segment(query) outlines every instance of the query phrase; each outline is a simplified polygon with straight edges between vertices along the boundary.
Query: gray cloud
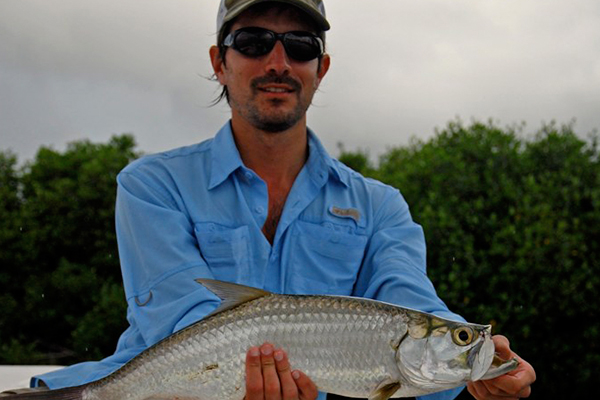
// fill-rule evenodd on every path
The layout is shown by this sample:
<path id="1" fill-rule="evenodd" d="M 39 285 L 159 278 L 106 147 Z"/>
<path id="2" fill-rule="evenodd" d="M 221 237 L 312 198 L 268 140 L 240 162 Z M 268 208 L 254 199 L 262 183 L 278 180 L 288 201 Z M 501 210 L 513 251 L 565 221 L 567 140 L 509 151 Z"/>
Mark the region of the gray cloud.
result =
<path id="1" fill-rule="evenodd" d="M 531 129 L 537 129 L 542 121 L 577 119 L 577 130 L 584 133 L 600 126 L 600 3 L 595 0 L 496 0 L 379 0 L 375 2 L 344 0 L 326 0 L 327 9 L 332 28 L 327 37 L 333 65 L 309 114 L 309 125 L 314 128 L 334 155 L 336 142 L 343 141 L 347 148 L 369 148 L 374 155 L 383 151 L 387 145 L 405 144 L 412 135 L 425 138 L 459 114 L 464 120 L 496 118 L 504 124 L 526 121 Z M 51 0 L 0 0 L 0 149 L 12 148 L 22 158 L 31 158 L 40 144 L 62 148 L 66 142 L 82 138 L 104 141 L 113 133 L 134 132 L 143 150 L 153 152 L 209 138 L 229 118 L 227 106 L 207 107 L 219 88 L 205 78 L 211 74 L 207 48 L 213 43 L 217 0 Z"/>

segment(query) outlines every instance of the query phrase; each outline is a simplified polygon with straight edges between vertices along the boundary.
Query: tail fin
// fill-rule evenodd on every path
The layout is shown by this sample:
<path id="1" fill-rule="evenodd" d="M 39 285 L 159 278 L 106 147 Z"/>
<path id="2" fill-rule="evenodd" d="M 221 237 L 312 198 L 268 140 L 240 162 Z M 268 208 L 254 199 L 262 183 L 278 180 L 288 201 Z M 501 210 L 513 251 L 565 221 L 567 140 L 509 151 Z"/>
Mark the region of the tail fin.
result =
<path id="1" fill-rule="evenodd" d="M 82 395 L 86 385 L 54 390 L 49 390 L 45 388 L 23 389 L 11 390 L 0 393 L 0 400 L 82 400 Z"/>

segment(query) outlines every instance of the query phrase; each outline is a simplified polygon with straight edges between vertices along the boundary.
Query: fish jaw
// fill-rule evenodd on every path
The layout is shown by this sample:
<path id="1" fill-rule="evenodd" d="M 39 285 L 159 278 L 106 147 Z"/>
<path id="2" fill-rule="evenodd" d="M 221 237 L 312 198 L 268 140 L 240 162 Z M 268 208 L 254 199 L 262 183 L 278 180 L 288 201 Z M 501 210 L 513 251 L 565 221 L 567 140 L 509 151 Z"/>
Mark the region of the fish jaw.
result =
<path id="1" fill-rule="evenodd" d="M 497 377 L 505 374 L 517 368 L 520 363 L 516 357 L 510 360 L 503 360 L 496 355 L 492 364 L 485 374 L 479 380 L 486 380 L 493 379 Z"/>
<path id="2" fill-rule="evenodd" d="M 481 342 L 470 351 L 469 358 L 469 362 L 471 369 L 470 380 L 475 381 L 479 380 L 486 374 L 490 367 L 494 358 L 494 353 L 495 347 L 491 337 L 491 326 L 489 326 L 481 333 L 483 337 Z"/>

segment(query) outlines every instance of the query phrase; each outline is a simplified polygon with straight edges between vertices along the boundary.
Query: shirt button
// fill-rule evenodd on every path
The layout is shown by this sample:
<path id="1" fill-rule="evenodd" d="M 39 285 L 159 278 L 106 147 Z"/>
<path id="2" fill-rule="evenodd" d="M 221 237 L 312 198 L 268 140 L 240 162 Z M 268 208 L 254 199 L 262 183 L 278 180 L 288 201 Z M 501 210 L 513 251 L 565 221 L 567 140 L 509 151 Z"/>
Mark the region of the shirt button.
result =
<path id="1" fill-rule="evenodd" d="M 262 206 L 259 206 L 255 207 L 255 212 L 258 214 L 263 214 L 264 212 L 264 208 Z"/>
<path id="2" fill-rule="evenodd" d="M 253 177 L 251 173 L 250 172 L 246 172 L 244 176 L 245 176 L 245 177 L 248 181 L 252 180 Z"/>

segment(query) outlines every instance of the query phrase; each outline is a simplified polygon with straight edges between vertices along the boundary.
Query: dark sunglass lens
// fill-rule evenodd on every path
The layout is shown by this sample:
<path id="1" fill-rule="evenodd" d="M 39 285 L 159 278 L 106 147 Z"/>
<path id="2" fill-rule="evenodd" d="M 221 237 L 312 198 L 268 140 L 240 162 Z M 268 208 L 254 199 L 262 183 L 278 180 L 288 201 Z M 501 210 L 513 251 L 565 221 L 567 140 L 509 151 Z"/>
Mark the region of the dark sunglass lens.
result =
<path id="1" fill-rule="evenodd" d="M 289 56 L 299 61 L 309 61 L 316 58 L 321 55 L 322 52 L 320 43 L 317 38 L 310 35 L 298 33 L 288 33 L 285 38 L 285 47 Z"/>
<path id="2" fill-rule="evenodd" d="M 234 41 L 235 49 L 247 56 L 260 56 L 269 53 L 273 47 L 275 42 L 275 38 L 271 32 L 263 30 L 251 30 L 243 31 L 241 30 L 237 32 Z"/>

